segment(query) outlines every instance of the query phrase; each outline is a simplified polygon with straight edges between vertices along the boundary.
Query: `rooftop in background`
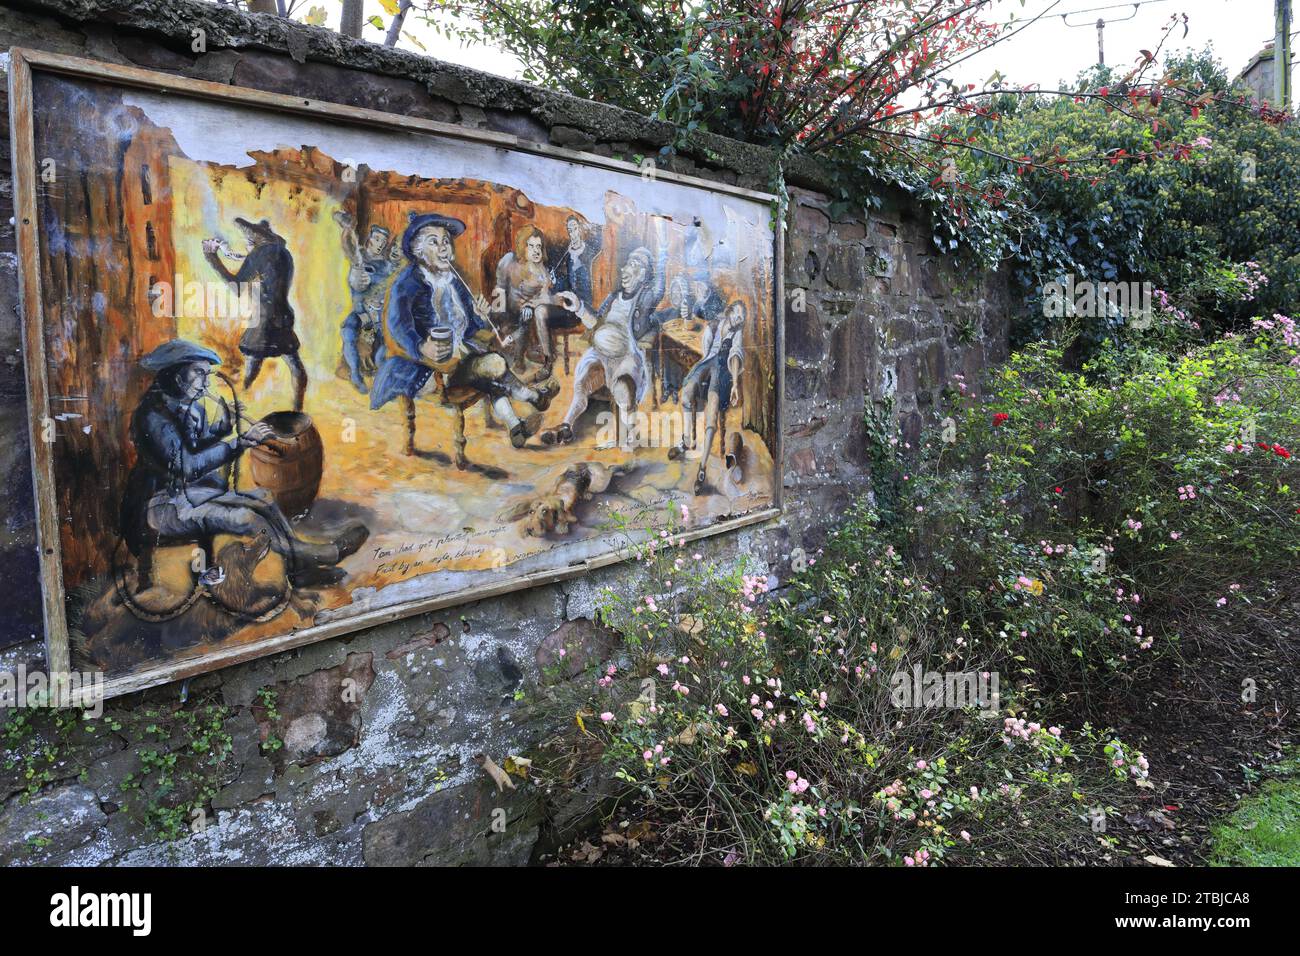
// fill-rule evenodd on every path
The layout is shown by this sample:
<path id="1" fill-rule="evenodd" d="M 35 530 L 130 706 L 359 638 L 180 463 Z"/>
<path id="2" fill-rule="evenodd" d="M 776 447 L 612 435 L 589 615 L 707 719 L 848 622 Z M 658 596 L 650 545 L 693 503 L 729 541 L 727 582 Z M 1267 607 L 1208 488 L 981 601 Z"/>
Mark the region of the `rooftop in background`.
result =
<path id="1" fill-rule="evenodd" d="M 1250 88 L 1256 99 L 1272 101 L 1275 90 L 1275 45 L 1271 42 L 1253 56 L 1238 76 L 1238 81 Z"/>

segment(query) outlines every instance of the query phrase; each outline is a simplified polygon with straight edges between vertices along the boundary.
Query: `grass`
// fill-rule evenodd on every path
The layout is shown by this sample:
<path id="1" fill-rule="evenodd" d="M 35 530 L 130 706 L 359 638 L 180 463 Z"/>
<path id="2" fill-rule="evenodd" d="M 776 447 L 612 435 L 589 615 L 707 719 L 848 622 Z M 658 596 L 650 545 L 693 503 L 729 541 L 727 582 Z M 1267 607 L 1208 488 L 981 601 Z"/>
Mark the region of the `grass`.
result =
<path id="1" fill-rule="evenodd" d="M 1212 866 L 1300 866 L 1300 756 L 1292 756 L 1281 764 L 1266 768 L 1269 775 L 1278 778 L 1267 781 L 1258 792 L 1244 800 L 1233 814 L 1212 827 L 1213 849 L 1210 861 Z"/>

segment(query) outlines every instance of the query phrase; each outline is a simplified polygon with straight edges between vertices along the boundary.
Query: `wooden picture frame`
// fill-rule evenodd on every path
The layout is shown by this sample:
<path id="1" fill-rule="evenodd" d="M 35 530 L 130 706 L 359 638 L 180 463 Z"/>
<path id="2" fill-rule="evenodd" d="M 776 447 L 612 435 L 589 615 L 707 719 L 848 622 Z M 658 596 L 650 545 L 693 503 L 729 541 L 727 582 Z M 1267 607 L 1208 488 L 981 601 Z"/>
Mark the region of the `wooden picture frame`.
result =
<path id="1" fill-rule="evenodd" d="M 9 86 L 19 270 L 47 661 L 54 682 L 77 667 L 71 651 L 56 454 L 57 432 L 49 374 L 41 228 L 41 168 L 34 111 L 41 107 L 35 88 L 46 77 L 125 90 L 277 116 L 425 139 L 431 144 L 463 143 L 515 157 L 534 157 L 574 168 L 632 178 L 644 176 L 644 166 L 524 140 L 515 136 L 315 100 L 258 91 L 44 52 L 15 48 L 10 51 Z M 630 551 L 625 547 L 588 555 L 580 561 L 497 577 L 462 589 L 375 608 L 244 642 L 223 644 L 196 655 L 183 654 L 109 675 L 103 686 L 104 697 L 120 695 L 403 618 L 569 578 L 625 559 Z M 750 210 L 766 206 L 777 210 L 769 221 L 771 248 L 771 301 L 758 304 L 770 308 L 772 353 L 765 387 L 770 397 L 770 502 L 752 511 L 682 531 L 681 537 L 688 541 L 770 521 L 782 513 L 784 383 L 783 244 L 785 210 L 774 195 L 656 169 L 653 180 L 747 205 Z M 62 704 L 89 703 L 69 694 Z M 662 217 L 650 210 L 646 220 Z"/>

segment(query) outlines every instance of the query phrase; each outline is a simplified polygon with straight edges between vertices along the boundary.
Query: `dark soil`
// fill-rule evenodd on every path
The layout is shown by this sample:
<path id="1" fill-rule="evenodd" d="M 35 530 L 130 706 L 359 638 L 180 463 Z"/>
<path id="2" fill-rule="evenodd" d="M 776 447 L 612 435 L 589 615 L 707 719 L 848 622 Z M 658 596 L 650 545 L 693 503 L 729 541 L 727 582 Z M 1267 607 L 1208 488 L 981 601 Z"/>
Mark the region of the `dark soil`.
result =
<path id="1" fill-rule="evenodd" d="M 1142 791 L 1149 799 L 1135 801 L 1107 831 L 1120 839 L 1126 858 L 1114 861 L 1147 866 L 1151 855 L 1178 865 L 1203 865 L 1209 855 L 1209 826 L 1234 808 L 1240 797 L 1254 790 L 1258 771 L 1277 760 L 1300 740 L 1300 605 L 1290 603 L 1253 614 L 1243 628 L 1241 616 L 1233 616 L 1229 633 L 1227 615 L 1197 618 L 1185 628 L 1178 652 L 1158 664 L 1153 673 L 1123 697 L 1107 703 L 1104 716 L 1123 741 L 1143 751 L 1149 759 L 1154 789 Z M 1242 700 L 1247 681 L 1253 681 L 1254 701 Z"/>

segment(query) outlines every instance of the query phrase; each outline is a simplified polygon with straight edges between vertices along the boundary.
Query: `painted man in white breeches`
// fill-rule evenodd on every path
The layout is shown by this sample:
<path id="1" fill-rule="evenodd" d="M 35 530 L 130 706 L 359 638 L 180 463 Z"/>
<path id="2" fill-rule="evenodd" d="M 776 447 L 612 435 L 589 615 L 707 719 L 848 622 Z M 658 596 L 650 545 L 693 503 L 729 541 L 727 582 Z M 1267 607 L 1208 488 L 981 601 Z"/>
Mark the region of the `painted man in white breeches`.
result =
<path id="1" fill-rule="evenodd" d="M 629 254 L 620 272 L 620 288 L 611 293 L 594 314 L 573 292 L 560 292 L 555 296 L 561 305 L 577 314 L 585 327 L 592 330 L 592 345 L 581 357 L 575 371 L 573 398 L 561 424 L 556 429 L 543 432 L 540 437 L 544 444 L 567 443 L 574 441 L 573 427 L 587 407 L 591 395 L 603 386 L 608 389 L 619 417 L 620 434 L 627 436 L 637 406 L 644 398 L 650 382 L 648 365 L 637 341 L 665 293 L 666 251 L 662 244 L 659 261 L 655 262 L 648 247 L 638 247 Z"/>

